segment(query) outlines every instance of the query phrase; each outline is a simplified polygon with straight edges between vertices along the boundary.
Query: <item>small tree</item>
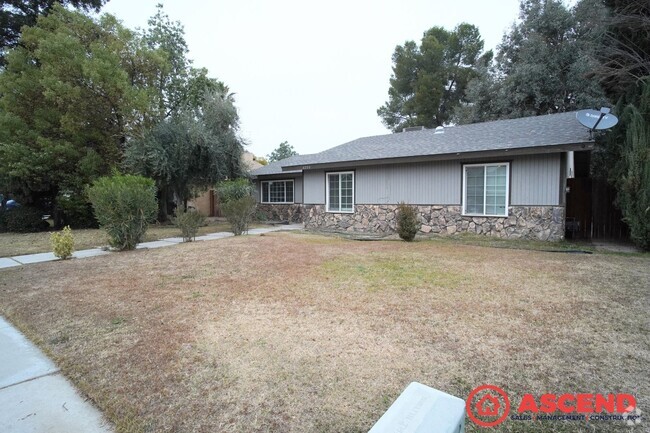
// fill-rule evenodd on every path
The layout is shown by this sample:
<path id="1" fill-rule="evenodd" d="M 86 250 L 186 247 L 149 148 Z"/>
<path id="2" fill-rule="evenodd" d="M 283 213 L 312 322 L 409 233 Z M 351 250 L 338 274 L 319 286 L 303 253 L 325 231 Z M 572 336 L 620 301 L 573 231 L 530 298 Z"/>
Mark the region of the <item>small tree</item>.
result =
<path id="1" fill-rule="evenodd" d="M 236 236 L 248 231 L 249 224 L 255 214 L 256 202 L 252 195 L 254 190 L 250 182 L 246 179 L 239 179 L 235 180 L 221 182 L 217 187 L 217 191 L 223 212 L 226 218 L 231 225 L 232 231 Z"/>
<path id="2" fill-rule="evenodd" d="M 94 213 L 101 227 L 106 230 L 109 236 L 111 246 L 120 250 L 133 250 L 137 244 L 143 240 L 149 223 L 153 221 L 156 215 L 157 209 L 156 190 L 155 183 L 152 179 L 133 175 L 116 175 L 109 177 L 103 177 L 96 180 L 88 190 L 88 197 L 93 206 Z"/>
<path id="3" fill-rule="evenodd" d="M 293 156 L 298 155 L 294 148 L 287 141 L 283 141 L 271 154 L 268 155 L 268 162 L 273 162 L 277 161 Z M 267 164 L 262 164 L 265 165 Z"/>
<path id="4" fill-rule="evenodd" d="M 403 202 L 401 202 L 398 207 L 397 212 L 397 230 L 400 238 L 408 242 L 413 241 L 419 228 L 416 211 L 414 207 L 408 205 Z"/>

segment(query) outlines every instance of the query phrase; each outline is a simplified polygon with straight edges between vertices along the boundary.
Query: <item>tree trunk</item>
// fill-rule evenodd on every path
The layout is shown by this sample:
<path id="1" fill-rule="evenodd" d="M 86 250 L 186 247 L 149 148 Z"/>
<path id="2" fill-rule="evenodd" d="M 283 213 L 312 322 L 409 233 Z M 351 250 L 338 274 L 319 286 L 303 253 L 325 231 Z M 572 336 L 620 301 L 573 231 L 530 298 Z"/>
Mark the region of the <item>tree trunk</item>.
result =
<path id="1" fill-rule="evenodd" d="M 159 191 L 159 206 L 158 219 L 160 223 L 168 221 L 168 211 L 167 213 L 168 205 L 168 191 L 166 187 L 162 187 Z"/>

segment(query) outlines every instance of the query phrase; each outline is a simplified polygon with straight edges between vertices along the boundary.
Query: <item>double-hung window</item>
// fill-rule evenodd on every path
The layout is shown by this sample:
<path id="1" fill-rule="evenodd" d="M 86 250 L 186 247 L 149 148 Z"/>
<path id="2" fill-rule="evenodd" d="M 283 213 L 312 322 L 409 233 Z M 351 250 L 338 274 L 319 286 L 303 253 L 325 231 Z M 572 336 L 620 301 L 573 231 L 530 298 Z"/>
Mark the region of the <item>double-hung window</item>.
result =
<path id="1" fill-rule="evenodd" d="M 352 213 L 354 210 L 354 172 L 349 171 L 347 172 L 343 172 L 327 173 L 326 183 L 327 209 L 328 212 Z"/>
<path id="2" fill-rule="evenodd" d="M 463 166 L 463 214 L 467 215 L 490 216 L 507 216 L 509 189 L 509 163 L 487 163 L 485 164 L 468 164 Z"/>
<path id="3" fill-rule="evenodd" d="M 275 180 L 273 181 L 261 181 L 261 203 L 294 203 L 294 180 Z"/>

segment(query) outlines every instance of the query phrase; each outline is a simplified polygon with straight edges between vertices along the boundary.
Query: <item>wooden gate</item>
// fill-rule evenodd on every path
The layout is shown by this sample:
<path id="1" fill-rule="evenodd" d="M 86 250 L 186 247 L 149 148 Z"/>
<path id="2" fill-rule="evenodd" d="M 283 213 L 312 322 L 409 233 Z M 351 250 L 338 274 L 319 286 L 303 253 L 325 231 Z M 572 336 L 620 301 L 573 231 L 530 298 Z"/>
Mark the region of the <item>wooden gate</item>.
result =
<path id="1" fill-rule="evenodd" d="M 629 229 L 623 221 L 621 212 L 614 204 L 616 196 L 615 190 L 606 181 L 584 177 L 566 180 L 569 190 L 566 195 L 567 238 L 581 239 L 620 240 L 625 241 L 629 240 Z"/>

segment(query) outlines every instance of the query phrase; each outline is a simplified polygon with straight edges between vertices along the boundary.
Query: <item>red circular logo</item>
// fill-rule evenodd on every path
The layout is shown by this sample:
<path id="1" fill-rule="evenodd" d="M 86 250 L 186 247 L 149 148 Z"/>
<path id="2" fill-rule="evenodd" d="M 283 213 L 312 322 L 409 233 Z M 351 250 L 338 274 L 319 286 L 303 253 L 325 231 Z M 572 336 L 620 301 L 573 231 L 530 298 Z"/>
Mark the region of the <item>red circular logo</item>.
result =
<path id="1" fill-rule="evenodd" d="M 503 422 L 508 416 L 510 409 L 510 401 L 505 391 L 498 387 L 493 385 L 481 385 L 470 392 L 466 402 L 466 410 L 469 417 L 476 424 L 483 427 L 493 427 Z"/>

